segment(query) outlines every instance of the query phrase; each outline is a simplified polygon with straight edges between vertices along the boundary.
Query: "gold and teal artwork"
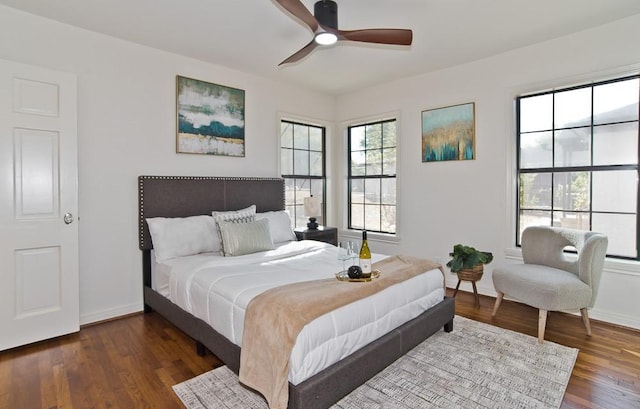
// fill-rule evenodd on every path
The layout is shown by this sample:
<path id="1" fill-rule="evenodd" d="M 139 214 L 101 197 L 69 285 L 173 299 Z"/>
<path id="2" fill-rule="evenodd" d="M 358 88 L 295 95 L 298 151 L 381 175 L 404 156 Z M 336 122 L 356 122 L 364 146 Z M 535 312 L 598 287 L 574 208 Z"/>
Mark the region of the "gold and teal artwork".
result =
<path id="1" fill-rule="evenodd" d="M 422 162 L 431 162 L 457 160 L 475 160 L 475 103 L 469 103 L 451 106 L 422 111 Z"/>
<path id="2" fill-rule="evenodd" d="M 177 90 L 177 153 L 185 153 L 234 156 L 245 157 L 245 91 L 238 89 L 184 77 L 177 76 L 176 82 Z"/>

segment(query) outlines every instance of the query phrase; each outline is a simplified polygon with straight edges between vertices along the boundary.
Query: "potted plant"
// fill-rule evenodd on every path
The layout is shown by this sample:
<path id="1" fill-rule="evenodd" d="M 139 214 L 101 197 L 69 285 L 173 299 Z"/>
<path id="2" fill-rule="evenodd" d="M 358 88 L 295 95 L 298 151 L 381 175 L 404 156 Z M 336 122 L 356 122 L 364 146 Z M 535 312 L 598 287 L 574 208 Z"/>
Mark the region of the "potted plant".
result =
<path id="1" fill-rule="evenodd" d="M 452 258 L 446 265 L 450 268 L 452 272 L 457 273 L 460 279 L 468 279 L 477 280 L 483 275 L 483 265 L 490 263 L 493 259 L 492 253 L 480 251 L 472 247 L 460 244 L 456 244 L 453 249 L 453 252 L 449 253 Z"/>

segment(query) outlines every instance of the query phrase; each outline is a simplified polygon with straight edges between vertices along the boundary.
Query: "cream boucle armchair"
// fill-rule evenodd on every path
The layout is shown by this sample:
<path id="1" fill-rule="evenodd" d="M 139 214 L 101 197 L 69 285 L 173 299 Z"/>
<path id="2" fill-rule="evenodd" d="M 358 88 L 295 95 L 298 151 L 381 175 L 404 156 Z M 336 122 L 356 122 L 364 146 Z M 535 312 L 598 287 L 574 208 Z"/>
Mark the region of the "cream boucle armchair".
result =
<path id="1" fill-rule="evenodd" d="M 608 242 L 606 235 L 593 232 L 541 226 L 533 226 L 525 229 L 522 236 L 522 252 L 524 263 L 493 269 L 492 276 L 497 295 L 492 315 L 496 314 L 504 295 L 508 296 L 539 309 L 538 334 L 538 342 L 543 343 L 547 315 L 547 311 L 580 310 L 587 335 L 592 335 L 587 309 L 594 306 L 602 273 Z M 574 246 L 578 253 L 577 259 L 562 252 L 568 246 Z"/>

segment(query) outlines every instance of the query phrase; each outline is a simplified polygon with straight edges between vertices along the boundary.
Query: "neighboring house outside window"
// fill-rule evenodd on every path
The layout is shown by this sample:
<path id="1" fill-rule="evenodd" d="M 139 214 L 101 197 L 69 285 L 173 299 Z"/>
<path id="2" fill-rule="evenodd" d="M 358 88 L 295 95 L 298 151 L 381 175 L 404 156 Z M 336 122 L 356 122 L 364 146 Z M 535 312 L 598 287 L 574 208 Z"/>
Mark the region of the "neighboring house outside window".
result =
<path id="1" fill-rule="evenodd" d="M 516 101 L 518 168 L 516 244 L 520 245 L 521 232 L 528 226 L 535 225 L 557 226 L 596 231 L 606 234 L 609 240 L 608 256 L 638 260 L 638 217 L 639 95 L 639 75 L 612 80 L 518 97 Z"/>
<path id="2" fill-rule="evenodd" d="M 285 181 L 285 205 L 290 214 L 292 221 L 292 227 L 305 228 L 309 218 L 304 213 L 304 198 L 312 195 L 321 199 L 322 215 L 316 219 L 320 226 L 324 224 L 326 212 L 325 199 L 326 174 L 325 169 L 325 141 L 326 129 L 323 127 L 284 120 L 281 120 L 281 129 L 280 133 L 281 141 L 281 174 Z"/>
<path id="3" fill-rule="evenodd" d="M 396 152 L 397 140 L 396 131 L 397 125 L 395 119 L 391 119 L 348 127 L 348 229 L 396 234 Z"/>

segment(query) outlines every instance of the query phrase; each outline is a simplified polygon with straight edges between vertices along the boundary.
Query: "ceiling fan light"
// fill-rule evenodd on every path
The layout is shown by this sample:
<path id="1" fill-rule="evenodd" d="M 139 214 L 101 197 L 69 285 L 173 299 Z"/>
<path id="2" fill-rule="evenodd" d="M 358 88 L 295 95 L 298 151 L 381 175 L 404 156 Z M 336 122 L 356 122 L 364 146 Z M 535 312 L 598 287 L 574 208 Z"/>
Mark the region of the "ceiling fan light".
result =
<path id="1" fill-rule="evenodd" d="M 333 44 L 337 41 L 337 37 L 335 34 L 327 32 L 320 32 L 322 33 L 318 33 L 315 37 L 315 42 L 321 45 L 329 45 Z"/>

